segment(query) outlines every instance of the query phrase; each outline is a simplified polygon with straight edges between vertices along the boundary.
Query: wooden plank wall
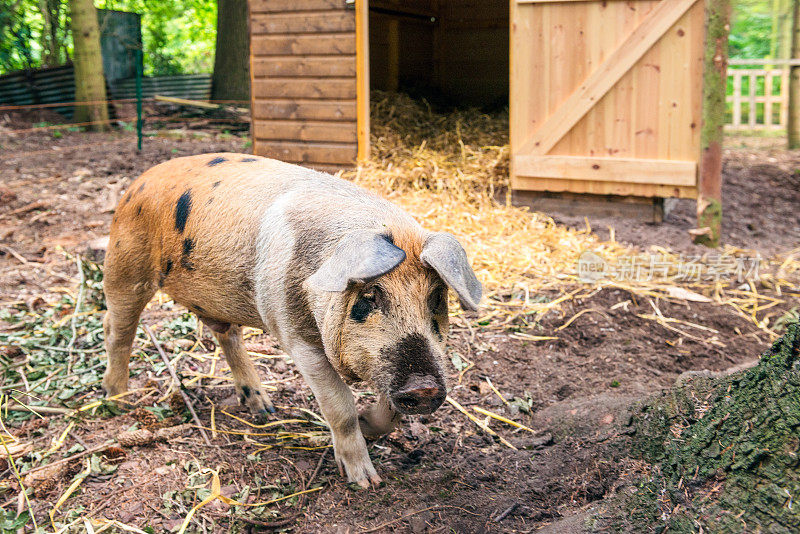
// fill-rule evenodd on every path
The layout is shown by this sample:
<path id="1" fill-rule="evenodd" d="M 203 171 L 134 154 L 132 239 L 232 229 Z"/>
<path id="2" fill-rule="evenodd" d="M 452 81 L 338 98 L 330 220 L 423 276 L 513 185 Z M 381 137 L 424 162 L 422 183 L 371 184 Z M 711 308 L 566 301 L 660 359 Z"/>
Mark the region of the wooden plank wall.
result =
<path id="1" fill-rule="evenodd" d="M 251 82 L 254 153 L 290 162 L 328 169 L 353 165 L 357 151 L 356 56 L 355 10 L 345 8 L 345 0 L 250 0 L 251 64 Z"/>
<path id="2" fill-rule="evenodd" d="M 509 0 L 442 0 L 439 4 L 440 23 L 436 40 L 437 46 L 435 62 L 436 84 L 444 94 L 460 104 L 482 106 L 507 104 L 509 96 Z"/>
<path id="3" fill-rule="evenodd" d="M 370 78 L 371 88 L 389 91 L 430 88 L 433 84 L 434 25 L 431 21 L 413 17 L 401 17 L 372 9 L 369 16 Z"/>
<path id="4" fill-rule="evenodd" d="M 512 61 L 511 106 L 512 188 L 524 190 L 661 197 L 696 197 L 696 164 L 699 160 L 703 45 L 704 39 L 704 2 L 698 0 L 673 24 L 645 35 L 659 38 L 623 73 L 618 58 L 642 46 L 626 41 L 646 19 L 655 27 L 663 23 L 647 15 L 687 4 L 686 0 L 661 0 L 558 2 L 534 0 L 512 0 Z M 593 97 L 590 109 L 551 147 L 543 146 L 554 130 L 551 117 L 572 113 L 571 99 L 589 91 L 587 87 L 595 72 L 607 79 L 620 78 L 598 100 Z M 610 57 L 614 65 L 603 64 Z M 660 166 L 662 173 L 651 173 Z"/>

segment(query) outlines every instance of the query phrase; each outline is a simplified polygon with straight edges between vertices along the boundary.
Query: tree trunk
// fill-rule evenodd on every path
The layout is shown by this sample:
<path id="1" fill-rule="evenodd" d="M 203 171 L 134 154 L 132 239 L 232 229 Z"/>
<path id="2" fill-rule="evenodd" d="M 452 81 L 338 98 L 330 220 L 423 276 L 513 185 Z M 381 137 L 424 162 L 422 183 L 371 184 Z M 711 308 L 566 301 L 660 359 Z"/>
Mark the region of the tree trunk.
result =
<path id="1" fill-rule="evenodd" d="M 721 182 L 723 127 L 725 118 L 727 67 L 727 49 L 731 8 L 731 0 L 706 0 L 706 38 L 704 60 L 703 99 L 701 138 L 702 153 L 701 155 L 697 205 L 698 229 L 706 229 L 696 235 L 694 242 L 711 247 L 718 247 L 720 243 L 722 208 Z"/>
<path id="2" fill-rule="evenodd" d="M 788 116 L 787 132 L 788 134 L 788 145 L 790 149 L 795 149 L 800 148 L 800 67 L 793 65 L 790 69 L 789 89 Z M 789 58 L 795 59 L 800 57 L 800 0 L 793 0 L 792 5 L 791 53 Z"/>
<path id="3" fill-rule="evenodd" d="M 773 344 L 754 367 L 727 375 L 718 373 L 698 373 L 682 377 L 671 390 L 646 402 L 634 416 L 629 434 L 633 436 L 633 453 L 657 467 L 639 489 L 638 498 L 627 501 L 626 517 L 651 517 L 664 532 L 796 532 L 800 521 L 800 507 L 796 504 L 800 491 L 800 463 L 798 459 L 800 420 L 800 323 L 788 325 L 785 335 Z M 635 531 L 654 531 L 646 524 L 639 523 Z"/>
<path id="4" fill-rule="evenodd" d="M 75 92 L 75 102 L 88 102 L 84 105 L 76 105 L 74 118 L 75 122 L 94 122 L 91 127 L 98 130 L 105 129 L 108 123 L 108 113 L 106 101 L 106 92 L 101 53 L 99 28 L 96 10 L 92 0 L 69 0 L 74 50 Z"/>
<path id="5" fill-rule="evenodd" d="M 43 27 L 40 41 L 42 50 L 41 61 L 42 66 L 53 66 L 62 64 L 62 49 L 65 48 L 64 37 L 64 29 L 61 24 L 61 13 L 65 3 L 61 0 L 39 0 L 38 4 L 43 22 Z"/>
<path id="6" fill-rule="evenodd" d="M 42 48 L 41 61 L 42 66 L 44 67 L 53 65 L 55 60 L 57 60 L 57 45 L 54 41 L 54 23 L 51 16 L 50 3 L 46 0 L 39 0 L 39 7 L 43 20 L 43 26 L 40 43 Z"/>
<path id="7" fill-rule="evenodd" d="M 227 100 L 248 101 L 250 96 L 248 11 L 247 0 L 218 0 L 216 50 L 212 86 L 212 100 Z"/>

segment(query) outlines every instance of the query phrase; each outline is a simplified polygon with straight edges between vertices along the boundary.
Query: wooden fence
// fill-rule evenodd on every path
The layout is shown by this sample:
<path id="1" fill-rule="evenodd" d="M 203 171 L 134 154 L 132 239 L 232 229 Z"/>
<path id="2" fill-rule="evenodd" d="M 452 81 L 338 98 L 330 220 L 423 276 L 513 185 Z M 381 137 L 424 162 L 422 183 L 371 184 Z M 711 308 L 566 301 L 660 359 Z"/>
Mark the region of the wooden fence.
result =
<path id="1" fill-rule="evenodd" d="M 800 60 L 774 60 L 736 59 L 729 62 L 727 100 L 728 108 L 726 128 L 733 131 L 753 131 L 786 130 L 788 106 L 789 66 L 800 65 Z"/>

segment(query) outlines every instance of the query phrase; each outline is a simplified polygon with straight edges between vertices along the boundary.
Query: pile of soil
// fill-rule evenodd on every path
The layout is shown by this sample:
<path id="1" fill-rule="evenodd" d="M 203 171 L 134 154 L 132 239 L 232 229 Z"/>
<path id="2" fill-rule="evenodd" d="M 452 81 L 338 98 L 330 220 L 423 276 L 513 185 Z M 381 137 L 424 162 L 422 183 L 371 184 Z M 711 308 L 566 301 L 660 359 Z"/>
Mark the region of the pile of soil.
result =
<path id="1" fill-rule="evenodd" d="M 69 122 L 67 118 L 60 114 L 48 108 L 42 108 L 33 110 L 28 109 L 24 110 L 0 111 L 0 131 L 6 135 L 13 130 L 30 128 L 39 123 L 60 124 L 65 124 Z"/>

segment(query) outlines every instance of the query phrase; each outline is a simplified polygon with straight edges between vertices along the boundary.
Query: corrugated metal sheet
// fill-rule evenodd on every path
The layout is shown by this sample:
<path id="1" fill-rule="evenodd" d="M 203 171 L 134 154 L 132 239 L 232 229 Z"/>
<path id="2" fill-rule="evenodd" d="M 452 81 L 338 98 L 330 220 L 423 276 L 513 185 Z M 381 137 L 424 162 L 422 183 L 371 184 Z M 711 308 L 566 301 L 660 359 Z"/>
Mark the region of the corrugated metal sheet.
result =
<path id="1" fill-rule="evenodd" d="M 21 71 L 0 76 L 0 105 L 28 105 L 75 102 L 74 80 L 74 72 L 71 64 L 60 67 Z M 173 76 L 143 77 L 142 84 L 144 98 L 151 98 L 156 95 L 160 95 L 199 100 L 209 100 L 211 92 L 211 74 L 190 74 Z M 136 98 L 135 79 L 131 78 L 117 81 L 109 92 L 110 98 L 115 100 Z M 74 114 L 72 106 L 59 106 L 48 108 L 69 118 Z"/>
<path id="2" fill-rule="evenodd" d="M 26 105 L 73 102 L 75 98 L 74 73 L 72 65 L 65 65 L 59 67 L 19 71 L 0 76 L 0 105 Z M 72 116 L 73 110 L 71 106 L 49 108 L 68 117 Z"/>
<path id="3" fill-rule="evenodd" d="M 174 97 L 199 100 L 209 100 L 211 92 L 211 74 L 191 74 L 185 75 L 150 77 L 145 77 L 142 81 L 143 98 L 151 98 L 156 95 L 170 96 Z M 111 90 L 112 97 L 116 99 L 135 98 L 135 79 L 125 79 L 117 82 Z"/>

